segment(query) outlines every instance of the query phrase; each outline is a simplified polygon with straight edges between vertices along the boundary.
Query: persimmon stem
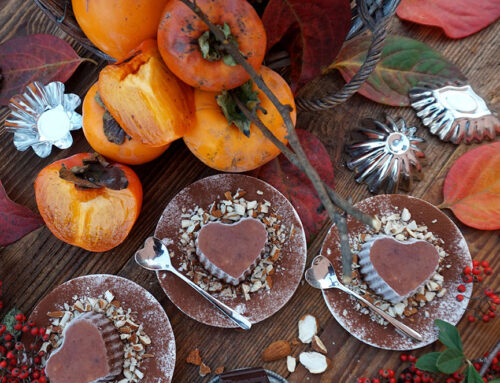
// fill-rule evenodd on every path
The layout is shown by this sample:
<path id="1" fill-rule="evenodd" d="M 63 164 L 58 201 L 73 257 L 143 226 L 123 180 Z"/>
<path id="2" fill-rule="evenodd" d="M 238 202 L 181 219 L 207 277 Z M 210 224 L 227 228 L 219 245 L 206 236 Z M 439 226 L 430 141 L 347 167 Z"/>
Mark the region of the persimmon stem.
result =
<path id="1" fill-rule="evenodd" d="M 358 210 L 332 190 L 325 185 L 314 168 L 309 161 L 299 141 L 291 116 L 293 109 L 290 105 L 281 103 L 276 96 L 265 83 L 262 78 L 248 62 L 233 41 L 226 39 L 223 32 L 209 20 L 207 16 L 196 4 L 195 0 L 180 0 L 200 18 L 209 28 L 224 50 L 233 57 L 234 61 L 245 69 L 259 89 L 267 96 L 282 117 L 287 129 L 287 136 L 291 149 L 287 148 L 262 122 L 256 114 L 252 114 L 242 103 L 240 109 L 263 133 L 266 137 L 272 141 L 292 163 L 305 173 L 311 181 L 319 197 L 331 220 L 337 223 L 338 229 L 344 232 L 339 232 L 340 237 L 347 238 L 347 225 L 340 224 L 341 228 L 338 224 L 342 220 L 333 203 L 348 214 L 377 230 L 380 226 L 378 220 Z M 341 240 L 341 252 L 343 257 L 347 254 L 351 255 L 347 241 Z M 351 267 L 343 270 L 343 275 L 349 277 L 353 274 Z"/>

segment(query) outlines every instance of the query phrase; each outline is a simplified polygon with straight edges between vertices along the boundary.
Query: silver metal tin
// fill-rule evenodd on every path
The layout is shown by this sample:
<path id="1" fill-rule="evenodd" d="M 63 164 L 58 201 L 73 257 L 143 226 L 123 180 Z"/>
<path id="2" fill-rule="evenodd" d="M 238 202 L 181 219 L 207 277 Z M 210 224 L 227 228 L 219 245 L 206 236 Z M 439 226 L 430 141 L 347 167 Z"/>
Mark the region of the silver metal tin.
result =
<path id="1" fill-rule="evenodd" d="M 366 138 L 345 147 L 352 160 L 347 162 L 347 167 L 357 173 L 356 182 L 367 184 L 369 191 L 376 194 L 380 191 L 386 193 L 393 193 L 401 189 L 411 190 L 414 176 L 421 178 L 421 166 L 418 159 L 424 157 L 424 152 L 417 146 L 425 140 L 416 136 L 416 127 L 407 127 L 403 118 L 396 122 L 387 115 L 385 123 L 372 119 L 366 119 L 358 130 Z"/>
<path id="2" fill-rule="evenodd" d="M 72 145 L 73 141 L 70 131 L 80 129 L 82 125 L 82 116 L 74 111 L 81 103 L 80 97 L 75 94 L 64 94 L 64 84 L 60 82 L 52 82 L 45 86 L 39 82 L 34 82 L 28 85 L 24 93 L 15 96 L 10 100 L 9 107 L 11 111 L 5 123 L 6 130 L 14 134 L 14 144 L 18 150 L 25 151 L 31 146 L 36 154 L 42 158 L 46 157 L 51 153 L 52 145 L 62 149 L 68 148 Z"/>
<path id="3" fill-rule="evenodd" d="M 496 134 L 500 134 L 500 120 L 490 112 L 484 100 L 474 92 L 470 85 L 458 84 L 424 84 L 411 89 L 409 93 L 410 103 L 417 113 L 423 124 L 428 127 L 431 133 L 438 136 L 442 140 L 458 144 L 462 142 L 468 144 L 474 141 L 480 142 L 485 139 L 493 140 Z"/>

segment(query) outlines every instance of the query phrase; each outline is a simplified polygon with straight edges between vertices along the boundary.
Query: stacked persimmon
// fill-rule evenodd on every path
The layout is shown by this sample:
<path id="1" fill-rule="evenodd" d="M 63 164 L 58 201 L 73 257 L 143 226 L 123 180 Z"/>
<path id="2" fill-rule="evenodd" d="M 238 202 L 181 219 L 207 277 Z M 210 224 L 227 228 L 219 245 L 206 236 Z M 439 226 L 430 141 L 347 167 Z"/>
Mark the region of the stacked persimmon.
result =
<path id="1" fill-rule="evenodd" d="M 89 39 L 99 48 L 116 59 L 116 63 L 107 66 L 101 71 L 98 82 L 91 87 L 83 102 L 83 129 L 88 142 L 97 152 L 114 161 L 134 165 L 148 162 L 161 155 L 175 139 L 182 138 L 192 153 L 207 165 L 221 171 L 242 172 L 254 169 L 276 157 L 280 150 L 249 121 L 237 106 L 237 100 L 247 106 L 285 144 L 287 131 L 283 119 L 266 95 L 251 81 L 248 73 L 227 54 L 204 22 L 179 0 L 73 0 L 73 9 L 78 22 Z M 122 230 L 125 236 L 116 235 L 114 226 L 123 225 L 123 220 L 108 222 L 106 227 L 95 231 L 94 222 L 103 221 L 94 219 L 93 214 L 111 217 L 116 206 L 103 204 L 94 199 L 95 190 L 72 182 L 74 177 L 88 179 L 76 164 L 69 170 L 74 176 L 43 182 L 54 176 L 54 169 L 60 171 L 68 159 L 54 163 L 42 171 L 37 180 L 37 202 L 48 227 L 60 238 L 67 242 L 95 251 L 103 251 L 122 243 L 129 230 L 128 226 Z M 196 4 L 223 33 L 228 41 L 233 41 L 281 103 L 293 106 L 292 121 L 296 119 L 293 95 L 285 80 L 272 70 L 262 66 L 266 45 L 266 36 L 262 22 L 252 6 L 244 0 L 197 0 Z M 55 190 L 60 190 L 71 203 L 64 204 L 66 211 L 48 199 L 54 197 Z M 137 217 L 142 199 L 142 191 L 130 211 Z M 83 212 L 85 217 L 78 220 L 71 218 Z M 94 242 L 104 242 L 113 246 L 101 246 Z M 127 203 L 122 200 L 122 207 L 127 210 Z M 105 192 L 98 198 L 108 198 Z"/>

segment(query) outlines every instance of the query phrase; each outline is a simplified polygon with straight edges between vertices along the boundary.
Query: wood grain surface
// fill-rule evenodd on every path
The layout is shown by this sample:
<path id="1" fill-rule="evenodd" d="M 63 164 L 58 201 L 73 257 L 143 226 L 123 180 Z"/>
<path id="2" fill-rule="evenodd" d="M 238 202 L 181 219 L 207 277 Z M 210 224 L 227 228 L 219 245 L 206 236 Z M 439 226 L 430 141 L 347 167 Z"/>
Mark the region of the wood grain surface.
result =
<path id="1" fill-rule="evenodd" d="M 161 157 L 146 165 L 134 167 L 142 181 L 144 189 L 144 204 L 138 221 L 125 243 L 107 253 L 95 254 L 68 245 L 55 238 L 46 227 L 38 229 L 17 242 L 0 250 L 0 278 L 3 282 L 4 311 L 15 306 L 27 313 L 52 289 L 71 278 L 94 273 L 110 273 L 129 278 L 151 291 L 164 307 L 172 323 L 177 343 L 177 361 L 173 382 L 207 382 L 209 377 L 201 378 L 196 367 L 185 363 L 188 352 L 199 347 L 204 362 L 214 369 L 219 365 L 229 369 L 247 366 L 262 366 L 280 373 L 291 382 L 354 382 L 357 377 L 374 375 L 381 367 L 396 368 L 399 364 L 399 353 L 379 350 L 366 345 L 355 339 L 339 326 L 328 311 L 319 292 L 303 283 L 286 307 L 269 319 L 257 325 L 249 332 L 213 328 L 199 324 L 182 314 L 164 295 L 154 275 L 137 267 L 131 257 L 146 237 L 152 234 L 163 209 L 171 198 L 186 185 L 215 172 L 202 164 L 178 141 Z M 436 204 L 442 203 L 442 183 L 449 168 L 460 155 L 477 146 L 454 145 L 440 142 L 420 124 L 412 110 L 379 105 L 356 95 L 347 103 L 329 112 L 299 114 L 298 126 L 317 134 L 328 149 L 335 168 L 336 191 L 355 202 L 370 196 L 365 186 L 356 184 L 352 173 L 346 169 L 343 146 L 360 119 L 366 117 L 382 117 L 383 113 L 404 117 L 408 123 L 419 127 L 419 134 L 426 139 L 424 177 L 410 194 Z M 497 111 L 500 105 L 498 76 L 500 57 L 500 22 L 464 40 L 449 40 L 437 29 L 404 23 L 396 19 L 392 24 L 392 33 L 408 36 L 425 42 L 459 66 L 469 79 L 474 89 Z M 2 129 L 8 110 L 3 106 L 0 110 L 0 178 L 12 199 L 36 211 L 33 183 L 38 171 L 53 161 L 90 149 L 81 131 L 74 132 L 75 143 L 69 150 L 55 150 L 47 159 L 40 159 L 31 151 L 17 152 L 12 143 L 12 135 Z M 282 339 L 292 340 L 297 337 L 297 320 L 306 313 L 315 314 L 321 325 L 321 337 L 328 348 L 334 367 L 323 375 L 311 377 L 300 366 L 294 374 L 287 373 L 285 360 L 262 364 L 259 353 L 272 341 Z M 48 33 L 67 39 L 81 56 L 93 57 L 63 33 L 30 0 L 0 0 L 0 43 L 12 37 L 37 33 Z M 498 290 L 500 286 L 500 241 L 498 232 L 477 230 L 464 226 L 447 211 L 466 237 L 473 259 L 491 261 L 495 274 L 487 279 L 489 287 Z M 465 351 L 470 357 L 478 357 L 489 351 L 500 338 L 499 319 L 490 323 L 468 324 L 465 319 L 460 322 L 459 329 L 463 336 Z M 105 63 L 101 59 L 98 66 L 84 62 L 67 83 L 67 90 L 83 97 Z M 337 72 L 310 83 L 302 94 L 322 94 L 339 87 L 343 82 Z M 330 224 L 326 222 L 322 230 L 309 247 L 308 262 L 317 254 Z M 416 351 L 417 355 L 442 348 L 439 343 Z M 299 346 L 293 350 L 295 356 L 303 347 Z"/>

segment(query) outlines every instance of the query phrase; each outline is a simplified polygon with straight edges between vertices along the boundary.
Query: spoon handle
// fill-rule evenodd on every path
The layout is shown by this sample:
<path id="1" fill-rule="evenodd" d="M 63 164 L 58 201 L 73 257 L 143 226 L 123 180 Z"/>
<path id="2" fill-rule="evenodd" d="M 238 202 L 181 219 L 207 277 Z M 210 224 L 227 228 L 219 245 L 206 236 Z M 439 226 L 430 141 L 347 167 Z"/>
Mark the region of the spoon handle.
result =
<path id="1" fill-rule="evenodd" d="M 249 330 L 252 326 L 249 320 L 244 316 L 240 314 L 220 301 L 210 294 L 202 289 L 196 284 L 188 278 L 174 268 L 169 268 L 168 270 L 176 275 L 188 284 L 210 302 L 225 315 L 235 323 L 241 328 L 245 330 Z"/>
<path id="2" fill-rule="evenodd" d="M 387 313 L 376 306 L 360 295 L 340 284 L 337 284 L 335 287 L 347 293 L 352 295 L 361 301 L 386 320 L 394 326 L 405 334 L 414 339 L 418 341 L 422 341 L 423 339 L 422 335 L 398 320 L 394 318 Z"/>

